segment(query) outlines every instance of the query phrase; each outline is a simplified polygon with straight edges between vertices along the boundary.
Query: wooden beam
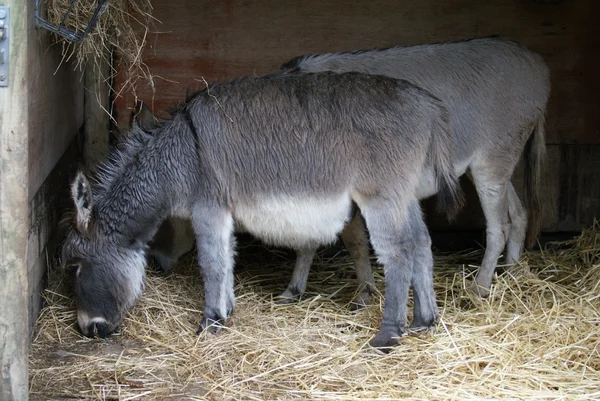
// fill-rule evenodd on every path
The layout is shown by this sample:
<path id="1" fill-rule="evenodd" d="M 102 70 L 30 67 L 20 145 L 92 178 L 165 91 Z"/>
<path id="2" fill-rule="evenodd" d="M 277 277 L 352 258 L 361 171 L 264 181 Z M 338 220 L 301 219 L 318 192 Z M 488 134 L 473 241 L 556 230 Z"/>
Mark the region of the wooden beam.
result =
<path id="1" fill-rule="evenodd" d="M 106 54 L 103 60 L 99 60 L 97 63 L 92 63 L 84 70 L 84 83 L 85 87 L 84 102 L 84 114 L 85 118 L 84 139 L 84 163 L 87 170 L 92 171 L 100 162 L 104 161 L 108 153 L 109 141 L 110 114 L 110 83 L 106 81 L 111 72 L 111 67 L 107 61 L 111 59 L 110 54 Z M 92 65 L 100 66 L 95 69 Z"/>
<path id="2" fill-rule="evenodd" d="M 29 222 L 28 205 L 28 135 L 29 101 L 28 68 L 29 56 L 28 47 L 29 37 L 33 29 L 33 2 L 20 0 L 0 0 L 5 5 L 10 7 L 10 32 L 9 82 L 7 87 L 0 87 L 0 399 L 4 401 L 27 400 L 28 394 L 28 302 L 29 296 L 26 253 Z"/>

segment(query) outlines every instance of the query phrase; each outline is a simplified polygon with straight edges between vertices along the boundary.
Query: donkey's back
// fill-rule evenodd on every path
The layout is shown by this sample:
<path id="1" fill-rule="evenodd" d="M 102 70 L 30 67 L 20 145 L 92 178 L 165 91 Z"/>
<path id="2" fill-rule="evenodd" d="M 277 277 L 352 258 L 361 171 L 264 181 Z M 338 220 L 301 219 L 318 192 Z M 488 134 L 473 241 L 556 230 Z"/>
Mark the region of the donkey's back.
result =
<path id="1" fill-rule="evenodd" d="M 524 141 L 513 134 L 520 131 L 524 121 L 530 127 L 532 118 L 543 115 L 550 90 L 548 67 L 539 55 L 514 42 L 492 37 L 453 42 L 348 52 L 318 54 L 297 57 L 282 65 L 282 70 L 297 69 L 305 72 L 328 71 L 344 72 L 351 71 L 383 75 L 407 80 L 429 91 L 442 100 L 450 112 L 455 135 L 456 147 L 455 159 L 467 162 L 475 150 L 484 147 L 519 142 L 522 148 Z M 499 138 L 493 138 L 498 133 L 504 133 Z"/>
<path id="2" fill-rule="evenodd" d="M 293 74 L 276 74 L 258 79 L 246 79 L 216 86 L 190 100 L 185 109 L 193 125 L 199 127 L 200 160 L 210 160 L 211 165 L 204 165 L 205 171 L 216 171 L 232 208 L 233 216 L 245 229 L 270 242 L 295 247 L 328 243 L 334 240 L 343 227 L 352 201 L 371 196 L 374 191 L 403 203 L 400 197 L 412 197 L 422 169 L 429 167 L 437 172 L 440 186 L 445 186 L 451 202 L 455 197 L 455 178 L 452 173 L 449 144 L 451 139 L 447 112 L 440 101 L 427 92 L 407 82 L 382 76 L 347 73 Z"/>

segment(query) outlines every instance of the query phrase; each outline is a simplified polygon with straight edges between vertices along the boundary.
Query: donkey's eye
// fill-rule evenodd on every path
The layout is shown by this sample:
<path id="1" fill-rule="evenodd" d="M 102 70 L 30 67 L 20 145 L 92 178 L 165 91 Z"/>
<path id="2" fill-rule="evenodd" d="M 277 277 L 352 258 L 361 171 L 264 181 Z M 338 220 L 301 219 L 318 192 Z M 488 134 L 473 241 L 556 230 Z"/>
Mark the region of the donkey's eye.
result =
<path id="1" fill-rule="evenodd" d="M 72 263 L 67 263 L 65 267 L 69 274 L 70 275 L 73 277 L 77 276 L 78 273 L 80 268 L 81 268 L 81 263 L 79 262 L 70 262 Z"/>

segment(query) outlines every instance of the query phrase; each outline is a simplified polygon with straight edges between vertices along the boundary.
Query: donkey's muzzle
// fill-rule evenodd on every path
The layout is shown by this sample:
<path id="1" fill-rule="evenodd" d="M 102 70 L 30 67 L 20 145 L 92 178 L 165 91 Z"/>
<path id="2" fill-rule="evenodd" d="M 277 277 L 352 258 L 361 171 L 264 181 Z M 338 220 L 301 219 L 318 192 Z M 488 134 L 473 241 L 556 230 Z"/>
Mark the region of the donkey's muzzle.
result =
<path id="1" fill-rule="evenodd" d="M 81 330 L 83 335 L 90 338 L 98 337 L 101 338 L 105 338 L 110 335 L 113 331 L 107 323 L 101 322 L 93 322 L 86 327 L 82 327 Z"/>

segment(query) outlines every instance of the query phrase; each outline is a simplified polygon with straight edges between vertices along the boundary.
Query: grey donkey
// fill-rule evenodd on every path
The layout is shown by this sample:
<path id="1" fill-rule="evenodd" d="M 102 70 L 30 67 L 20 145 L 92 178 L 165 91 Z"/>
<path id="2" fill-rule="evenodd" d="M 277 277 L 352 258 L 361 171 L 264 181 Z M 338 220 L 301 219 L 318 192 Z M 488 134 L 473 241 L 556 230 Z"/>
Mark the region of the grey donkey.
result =
<path id="1" fill-rule="evenodd" d="M 182 217 L 171 216 L 162 223 L 153 239 L 149 244 L 149 249 L 158 267 L 164 271 L 169 271 L 177 262 L 181 256 L 193 250 L 195 236 L 190 220 Z M 341 237 L 353 260 L 358 280 L 362 284 L 351 304 L 351 309 L 358 309 L 370 304 L 375 288 L 374 278 L 370 266 L 370 260 L 368 238 L 364 235 L 365 225 L 359 218 L 354 218 L 342 230 Z M 311 264 L 318 249 L 299 249 L 297 254 L 293 277 L 285 291 L 276 299 L 277 303 L 285 304 L 297 301 L 305 291 Z M 135 130 L 136 133 L 151 132 L 159 124 L 159 120 L 143 102 L 138 101 L 132 116 L 132 126 L 138 126 L 142 130 Z M 244 232 L 243 228 L 238 222 L 234 221 L 235 231 L 239 233 Z M 452 217 L 452 211 L 448 209 L 448 218 Z M 363 278 L 361 274 L 369 275 Z"/>
<path id="2" fill-rule="evenodd" d="M 487 221 L 485 255 L 472 288 L 479 295 L 486 296 L 489 292 L 499 257 L 506 246 L 505 264 L 512 264 L 519 260 L 524 244 L 531 246 L 537 237 L 541 222 L 541 205 L 538 192 L 545 151 L 544 123 L 546 106 L 550 92 L 549 71 L 542 58 L 519 44 L 499 38 L 490 37 L 454 42 L 349 52 L 320 54 L 296 57 L 281 66 L 281 70 L 312 71 L 355 71 L 406 79 L 428 90 L 443 101 L 449 111 L 454 134 L 453 151 L 453 165 L 457 176 L 467 173 L 475 185 Z M 368 250 L 368 241 L 363 220 L 359 212 L 342 234 L 342 238 L 354 262 L 360 289 L 355 304 L 359 306 L 370 302 L 370 292 L 374 285 Z M 168 268 L 184 253 L 193 247 L 189 222 L 177 219 L 165 223 L 164 232 L 170 235 L 159 235 L 156 248 L 164 268 Z M 283 296 L 283 300 L 294 300 L 304 292 L 314 252 L 308 250 L 298 256 L 292 278 Z M 525 156 L 525 191 L 528 215 L 517 195 L 510 180 L 522 151 Z M 421 175 L 417 193 L 419 199 L 430 197 L 438 191 L 430 173 Z"/>
<path id="3" fill-rule="evenodd" d="M 189 219 L 170 215 L 160 226 L 157 232 L 149 244 L 149 249 L 159 268 L 168 272 L 177 262 L 181 256 L 193 250 L 194 246 L 194 231 Z M 368 277 L 359 277 L 358 281 L 365 284 L 359 290 L 351 305 L 351 309 L 358 309 L 370 304 L 375 289 L 374 279 L 370 265 L 368 238 L 357 230 L 365 231 L 364 224 L 357 224 L 358 219 L 354 218 L 342 230 L 341 237 L 353 260 L 356 267 L 355 270 L 357 274 L 368 274 Z M 297 251 L 296 264 L 294 270 L 295 274 L 285 292 L 278 297 L 277 302 L 283 304 L 297 301 L 305 291 L 311 264 L 318 249 L 301 249 Z M 160 121 L 142 101 L 138 101 L 131 119 L 132 127 L 136 126 L 142 129 L 131 130 L 138 135 L 150 135 L 145 132 L 151 132 L 159 125 Z M 244 232 L 243 228 L 238 222 L 234 221 L 235 232 Z M 124 148 L 126 152 L 131 150 L 131 146 Z M 296 282 L 299 286 L 293 286 Z M 298 277 L 297 274 L 305 275 Z"/>
<path id="4" fill-rule="evenodd" d="M 541 205 L 539 193 L 545 150 L 545 135 L 544 128 L 546 107 L 550 92 L 549 70 L 541 56 L 514 42 L 495 37 L 486 37 L 454 42 L 337 53 L 328 53 L 296 57 L 282 65 L 280 69 L 307 72 L 328 71 L 343 72 L 354 71 L 405 79 L 427 90 L 443 101 L 449 112 L 454 137 L 452 162 L 455 173 L 459 176 L 467 172 L 477 191 L 486 220 L 486 248 L 482 263 L 472 287 L 473 291 L 484 297 L 489 293 L 499 257 L 506 247 L 505 264 L 513 264 L 519 260 L 524 244 L 532 247 L 540 230 L 541 222 Z M 524 151 L 525 171 L 525 198 L 529 215 L 520 200 L 510 180 L 520 156 Z M 423 174 L 419 180 L 417 198 L 423 199 L 435 194 L 438 190 L 431 174 Z M 372 277 L 370 264 L 360 263 L 355 266 L 366 270 L 358 275 L 360 287 L 366 286 L 361 277 Z M 363 222 L 357 215 L 355 241 L 364 241 L 357 236 L 365 236 Z M 294 277 L 305 278 L 309 272 L 294 271 Z M 297 279 L 290 286 L 303 287 Z"/>
<path id="5" fill-rule="evenodd" d="M 339 74 L 327 72 L 311 74 L 283 73 L 213 85 L 189 98 L 149 135 L 133 133 L 124 148 L 138 150 L 117 152 L 101 170 L 95 186 L 79 171 L 71 187 L 75 208 L 72 226 L 63 245 L 62 258 L 65 268 L 73 274 L 79 327 L 84 335 L 105 337 L 113 332 L 143 292 L 148 244 L 168 215 L 192 219 L 205 294 L 204 314 L 199 330 L 216 331 L 234 311 L 234 221 L 265 242 L 301 250 L 332 242 L 352 216 L 352 203 L 357 205 L 365 219 L 375 251 L 385 270 L 385 301 L 381 329 L 369 343 L 376 348 L 394 345 L 405 329 L 408 294 L 411 280 L 415 296 L 413 327 L 434 326 L 438 312 L 433 289 L 430 239 L 415 195 L 423 170 L 430 170 L 450 211 L 458 201 L 457 180 L 451 165 L 451 134 L 447 112 L 438 98 L 404 80 L 354 73 Z"/>

